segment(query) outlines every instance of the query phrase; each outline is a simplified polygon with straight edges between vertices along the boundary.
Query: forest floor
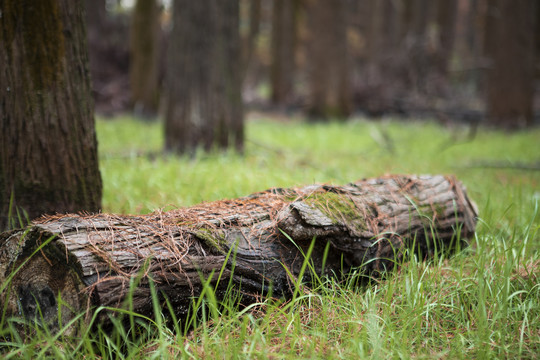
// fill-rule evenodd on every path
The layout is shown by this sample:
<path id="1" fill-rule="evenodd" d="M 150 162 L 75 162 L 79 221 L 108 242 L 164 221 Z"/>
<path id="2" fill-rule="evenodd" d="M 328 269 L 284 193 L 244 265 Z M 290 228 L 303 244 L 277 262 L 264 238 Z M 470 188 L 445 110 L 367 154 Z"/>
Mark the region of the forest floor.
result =
<path id="1" fill-rule="evenodd" d="M 29 342 L 13 339 L 0 342 L 0 354 L 7 358 L 53 357 L 58 358 L 273 358 L 536 358 L 540 349 L 540 128 L 508 134 L 491 129 L 479 129 L 475 134 L 463 126 L 443 127 L 432 122 L 385 119 L 375 122 L 359 118 L 344 122 L 308 124 L 299 119 L 252 113 L 247 120 L 245 153 L 199 153 L 192 157 L 162 156 L 162 125 L 158 122 L 142 122 L 129 117 L 97 120 L 101 171 L 104 184 L 103 212 L 136 214 L 227 198 L 235 198 L 272 187 L 288 187 L 318 183 L 344 184 L 362 178 L 394 174 L 455 174 L 465 185 L 479 209 L 477 232 L 469 247 L 450 258 L 436 258 L 428 262 L 409 256 L 399 270 L 367 286 L 358 286 L 354 275 L 344 283 L 325 278 L 314 288 L 303 287 L 296 298 L 286 303 L 261 299 L 261 304 L 240 309 L 232 298 L 218 305 L 209 288 L 206 296 L 198 300 L 201 311 L 186 321 L 166 325 L 162 317 L 147 322 L 130 313 L 139 325 L 134 330 L 117 325 L 111 333 L 100 330 L 88 331 L 77 337 L 64 337 L 41 331 Z M 10 333 L 9 328 L 2 328 L 0 334 Z"/>

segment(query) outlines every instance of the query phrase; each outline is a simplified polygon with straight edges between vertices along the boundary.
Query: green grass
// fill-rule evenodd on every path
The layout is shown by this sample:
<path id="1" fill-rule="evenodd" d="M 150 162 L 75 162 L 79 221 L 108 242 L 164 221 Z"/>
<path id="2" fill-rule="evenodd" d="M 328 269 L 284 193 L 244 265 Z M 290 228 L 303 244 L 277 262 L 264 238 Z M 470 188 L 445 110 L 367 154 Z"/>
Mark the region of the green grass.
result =
<path id="1" fill-rule="evenodd" d="M 378 176 L 390 173 L 455 174 L 467 187 L 469 195 L 479 205 L 480 219 L 473 245 L 452 258 L 421 262 L 412 257 L 396 273 L 370 287 L 356 287 L 353 278 L 346 284 L 324 279 L 315 290 L 299 286 L 296 299 L 286 303 L 265 302 L 246 309 L 237 308 L 233 297 L 218 307 L 211 288 L 205 288 L 206 295 L 198 300 L 204 316 L 191 316 L 192 330 L 179 321 L 169 328 L 161 317 L 142 323 L 132 312 L 126 314 L 136 326 L 126 329 L 118 325 L 112 333 L 84 330 L 78 337 L 64 337 L 41 331 L 25 342 L 16 338 L 0 345 L 0 353 L 7 358 L 159 358 L 449 358 L 537 358 L 540 348 L 540 172 L 476 167 L 479 162 L 534 163 L 540 161 L 540 128 L 508 135 L 498 131 L 482 130 L 469 142 L 466 129 L 446 129 L 430 123 L 401 121 L 369 122 L 359 119 L 344 123 L 306 124 L 296 120 L 270 120 L 258 115 L 248 121 L 245 154 L 199 154 L 191 159 L 161 156 L 162 137 L 160 124 L 138 122 L 128 118 L 98 121 L 97 125 L 104 190 L 103 208 L 105 212 L 146 213 L 154 209 L 193 205 L 200 202 L 242 196 L 274 186 L 287 187 L 317 182 L 343 184 L 360 178 Z M 7 324 L 1 333 L 10 332 Z"/>

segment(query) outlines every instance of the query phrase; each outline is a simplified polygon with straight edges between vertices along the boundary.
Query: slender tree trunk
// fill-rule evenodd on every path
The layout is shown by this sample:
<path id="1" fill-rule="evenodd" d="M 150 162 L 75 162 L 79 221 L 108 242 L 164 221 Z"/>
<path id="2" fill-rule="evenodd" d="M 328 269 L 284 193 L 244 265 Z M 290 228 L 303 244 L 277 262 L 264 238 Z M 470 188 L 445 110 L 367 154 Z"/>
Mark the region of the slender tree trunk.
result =
<path id="1" fill-rule="evenodd" d="M 308 112 L 311 119 L 316 120 L 332 118 L 347 118 L 352 110 L 352 100 L 349 73 L 349 65 L 347 48 L 345 0 L 328 1 L 322 0 L 312 0 L 306 1 L 309 38 L 307 49 L 308 85 L 309 89 Z"/>
<path id="2" fill-rule="evenodd" d="M 318 275 L 341 277 L 353 270 L 361 270 L 365 276 L 375 276 L 400 264 L 404 251 L 420 251 L 422 257 L 451 252 L 466 244 L 465 240 L 475 232 L 476 209 L 460 183 L 454 177 L 434 176 L 389 176 L 383 178 L 364 180 L 344 186 L 315 185 L 293 189 L 273 189 L 238 199 L 202 204 L 194 207 L 136 217 L 111 215 L 50 217 L 35 224 L 26 231 L 0 233 L 0 283 L 4 284 L 12 269 L 23 261 L 29 260 L 16 274 L 0 296 L 0 303 L 7 304 L 7 315 L 21 314 L 31 319 L 37 315 L 38 304 L 45 320 L 54 326 L 61 312 L 63 325 L 75 314 L 99 306 L 125 306 L 131 282 L 140 275 L 140 280 L 133 290 L 133 310 L 150 315 L 152 307 L 149 280 L 153 280 L 161 300 L 166 295 L 178 317 L 188 313 L 193 298 L 201 295 L 203 277 L 216 287 L 216 296 L 222 299 L 229 284 L 241 295 L 241 303 L 252 303 L 271 290 L 274 297 L 290 298 L 308 252 L 312 271 Z M 58 309 L 55 298 L 59 293 L 69 309 Z M 36 254 L 28 257 L 48 239 L 53 239 Z M 312 275 L 309 270 L 302 279 L 309 283 Z"/>
<path id="3" fill-rule="evenodd" d="M 523 128 L 532 124 L 533 116 L 533 105 L 535 65 L 535 43 L 536 31 L 535 22 L 537 1 L 527 0 L 497 0 L 488 2 L 486 25 L 485 50 L 490 63 L 486 76 L 486 103 L 488 120 L 491 124 L 506 128 Z"/>
<path id="4" fill-rule="evenodd" d="M 276 104 L 285 105 L 291 98 L 293 91 L 296 36 L 296 1 L 292 0 L 277 0 L 273 2 L 272 27 L 272 62 L 270 72 L 270 79 L 272 92 L 271 97 L 272 101 Z"/>
<path id="5" fill-rule="evenodd" d="M 137 0 L 136 4 L 133 10 L 130 39 L 130 81 L 132 104 L 135 114 L 145 117 L 152 117 L 157 114 L 159 102 L 159 81 L 160 29 L 160 7 L 156 0 Z"/>
<path id="6" fill-rule="evenodd" d="M 169 49 L 169 61 L 167 74 L 167 102 L 165 114 L 165 147 L 167 151 L 179 153 L 192 153 L 198 148 L 209 150 L 217 147 L 222 148 L 233 146 L 241 152 L 243 148 L 243 110 L 241 96 L 241 83 L 242 77 L 240 53 L 239 20 L 238 0 L 203 0 L 199 1 L 177 0 L 173 4 L 173 27 Z"/>
<path id="7" fill-rule="evenodd" d="M 2 127 L 0 134 L 0 229 L 7 228 L 9 220 L 8 215 L 20 215 L 31 219 L 46 213 L 84 211 L 94 212 L 100 209 L 102 189 L 101 179 L 98 167 L 97 145 L 94 123 L 93 105 L 91 96 L 82 1 L 58 0 L 29 1 L 7 0 L 0 3 L 0 85 L 0 116 Z"/>

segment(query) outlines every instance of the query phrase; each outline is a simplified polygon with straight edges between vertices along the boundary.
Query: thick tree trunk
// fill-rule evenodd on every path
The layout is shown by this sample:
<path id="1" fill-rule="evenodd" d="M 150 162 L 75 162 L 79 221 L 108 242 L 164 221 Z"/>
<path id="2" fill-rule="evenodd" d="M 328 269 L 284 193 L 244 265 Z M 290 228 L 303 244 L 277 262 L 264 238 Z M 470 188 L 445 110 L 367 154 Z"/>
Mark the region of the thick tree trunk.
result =
<path id="1" fill-rule="evenodd" d="M 0 118 L 2 129 L 0 133 L 0 229 L 7 228 L 9 214 L 25 218 L 25 212 L 30 219 L 46 213 L 85 211 L 98 211 L 100 207 L 102 186 L 98 167 L 97 144 L 94 126 L 93 104 L 91 98 L 83 9 L 81 1 L 61 0 L 48 0 L 33 2 L 7 0 L 0 2 Z"/>
<path id="2" fill-rule="evenodd" d="M 532 124 L 533 116 L 533 105 L 535 65 L 535 37 L 539 34 L 535 33 L 535 22 L 537 2 L 529 0 L 499 0 L 488 2 L 485 39 L 485 51 L 490 63 L 486 79 L 486 97 L 487 117 L 491 124 L 506 128 L 523 128 Z"/>
<path id="3" fill-rule="evenodd" d="M 160 6 L 156 0 L 138 0 L 133 10 L 130 37 L 130 76 L 131 98 L 134 114 L 145 117 L 153 117 L 157 114 L 159 102 L 159 64 L 160 46 Z"/>
<path id="4" fill-rule="evenodd" d="M 307 48 L 307 65 L 309 94 L 308 105 L 308 114 L 311 120 L 324 120 L 332 118 L 347 118 L 352 111 L 352 98 L 349 74 L 349 63 L 347 47 L 346 20 L 346 5 L 345 0 L 328 1 L 322 0 L 311 0 L 305 2 L 309 37 Z"/>
<path id="5" fill-rule="evenodd" d="M 139 216 L 98 215 L 94 216 L 73 215 L 43 218 L 28 229 L 0 234 L 0 283 L 10 282 L 1 296 L 9 315 L 24 314 L 28 319 L 36 316 L 36 304 L 40 305 L 45 320 L 55 323 L 58 312 L 55 295 L 60 294 L 69 308 L 61 311 L 64 325 L 73 313 L 88 310 L 95 306 L 122 306 L 132 281 L 139 275 L 141 280 L 133 291 L 133 309 L 148 314 L 151 310 L 149 278 L 155 282 L 158 293 L 167 297 L 180 317 L 187 312 L 193 297 L 200 295 L 202 287 L 201 274 L 217 287 L 217 297 L 222 297 L 229 282 L 242 294 L 242 303 L 248 303 L 271 290 L 274 297 L 290 297 L 309 248 L 313 245 L 310 260 L 317 275 L 341 276 L 358 267 L 367 275 L 375 275 L 398 264 L 406 250 L 420 251 L 425 256 L 452 250 L 462 245 L 475 231 L 476 210 L 461 184 L 454 177 L 434 176 L 388 176 L 382 178 L 359 181 L 345 186 L 314 185 L 295 189 L 273 189 L 234 200 L 218 201 L 188 208 Z M 22 264 L 21 269 L 9 280 L 9 275 Z"/>
<path id="6" fill-rule="evenodd" d="M 216 148 L 226 148 L 232 145 L 241 152 L 243 148 L 243 109 L 241 95 L 242 72 L 240 55 L 239 14 L 238 0 L 203 0 L 199 1 L 177 0 L 173 4 L 173 27 L 170 38 L 166 93 L 167 99 L 165 114 L 165 147 L 167 151 L 179 153 L 192 153 L 198 148 L 209 150 Z"/>

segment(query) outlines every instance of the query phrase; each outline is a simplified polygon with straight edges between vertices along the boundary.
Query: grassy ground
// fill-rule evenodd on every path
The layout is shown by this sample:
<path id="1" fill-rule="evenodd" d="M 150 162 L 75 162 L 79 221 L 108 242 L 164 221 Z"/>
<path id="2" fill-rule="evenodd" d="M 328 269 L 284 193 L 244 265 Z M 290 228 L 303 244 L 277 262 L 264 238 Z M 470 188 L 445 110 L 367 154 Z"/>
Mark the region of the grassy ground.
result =
<path id="1" fill-rule="evenodd" d="M 298 298 L 285 304 L 266 302 L 249 309 L 239 309 L 232 305 L 217 309 L 210 296 L 206 299 L 208 312 L 206 318 L 191 318 L 197 322 L 194 330 L 186 331 L 183 323 L 169 329 L 158 319 L 141 327 L 136 332 L 124 332 L 120 327 L 111 335 L 101 332 L 70 338 L 54 337 L 41 331 L 32 342 L 4 344 L 3 356 L 17 358 L 44 355 L 58 357 L 146 358 L 150 357 L 237 358 L 528 358 L 536 358 L 540 351 L 540 172 L 509 168 L 516 165 L 540 161 L 540 129 L 510 135 L 490 130 L 482 130 L 471 140 L 466 129 L 445 129 L 430 123 L 391 121 L 373 123 L 358 119 L 346 123 L 306 124 L 296 120 L 269 120 L 260 115 L 252 115 L 248 124 L 245 154 L 199 154 L 192 158 L 163 157 L 160 153 L 162 137 L 160 124 L 138 122 L 131 119 L 99 120 L 97 125 L 104 190 L 104 212 L 145 213 L 157 208 L 187 206 L 204 201 L 237 197 L 276 186 L 286 187 L 318 182 L 342 184 L 361 178 L 393 173 L 454 173 L 467 186 L 470 197 L 476 201 L 480 210 L 478 230 L 471 247 L 450 259 L 436 259 L 427 264 L 412 258 L 387 279 L 368 287 L 355 287 L 352 281 L 338 284 L 330 279 L 316 289 L 302 289 Z M 485 167 L 495 163 L 508 168 Z"/>

